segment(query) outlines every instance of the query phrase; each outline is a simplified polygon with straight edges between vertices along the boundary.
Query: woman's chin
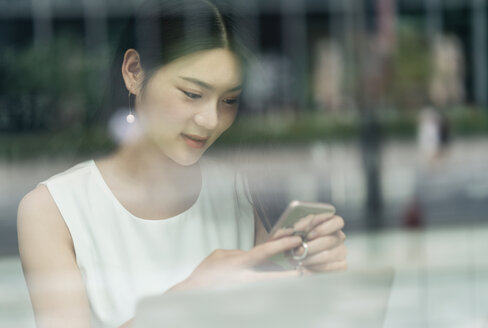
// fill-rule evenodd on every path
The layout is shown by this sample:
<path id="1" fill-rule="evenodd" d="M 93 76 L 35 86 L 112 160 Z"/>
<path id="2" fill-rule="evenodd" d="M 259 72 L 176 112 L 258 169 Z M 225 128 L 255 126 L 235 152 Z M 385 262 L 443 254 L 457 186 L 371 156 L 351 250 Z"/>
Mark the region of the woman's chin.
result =
<path id="1" fill-rule="evenodd" d="M 200 151 L 202 152 L 180 152 L 179 154 L 175 154 L 175 156 L 170 156 L 171 159 L 176 163 L 183 166 L 190 166 L 196 164 L 201 158 L 204 152 L 205 151 Z"/>
<path id="2" fill-rule="evenodd" d="M 195 164 L 200 160 L 201 156 L 197 157 L 189 158 L 174 160 L 174 161 L 182 166 L 190 166 Z"/>

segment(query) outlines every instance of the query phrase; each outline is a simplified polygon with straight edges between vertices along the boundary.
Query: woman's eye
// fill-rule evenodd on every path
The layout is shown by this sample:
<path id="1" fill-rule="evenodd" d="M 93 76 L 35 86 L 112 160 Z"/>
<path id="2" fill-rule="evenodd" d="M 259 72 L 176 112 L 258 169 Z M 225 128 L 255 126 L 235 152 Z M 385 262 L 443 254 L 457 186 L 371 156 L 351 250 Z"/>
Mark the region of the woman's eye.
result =
<path id="1" fill-rule="evenodd" d="M 202 97 L 201 95 L 189 92 L 182 90 L 181 90 L 186 96 L 192 99 L 198 99 Z"/>
<path id="2" fill-rule="evenodd" d="M 223 100 L 226 104 L 231 105 L 238 104 L 239 102 L 239 98 L 227 98 Z"/>

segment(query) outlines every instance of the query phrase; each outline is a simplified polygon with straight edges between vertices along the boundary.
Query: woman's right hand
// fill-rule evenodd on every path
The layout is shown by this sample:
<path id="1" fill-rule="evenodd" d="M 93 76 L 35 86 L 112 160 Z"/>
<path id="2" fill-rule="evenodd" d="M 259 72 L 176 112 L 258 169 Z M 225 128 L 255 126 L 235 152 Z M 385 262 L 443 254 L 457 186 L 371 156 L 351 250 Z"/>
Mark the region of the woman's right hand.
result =
<path id="1" fill-rule="evenodd" d="M 298 236 L 288 236 L 265 242 L 255 247 L 248 251 L 238 250 L 227 250 L 219 249 L 214 251 L 206 258 L 202 261 L 187 279 L 171 288 L 169 291 L 194 289 L 204 287 L 217 286 L 221 287 L 236 284 L 241 284 L 247 282 L 296 276 L 301 274 L 297 271 L 293 270 L 289 271 L 282 271 L 260 272 L 254 269 L 254 267 L 264 262 L 273 256 L 282 252 L 290 250 L 301 245 L 302 239 Z"/>

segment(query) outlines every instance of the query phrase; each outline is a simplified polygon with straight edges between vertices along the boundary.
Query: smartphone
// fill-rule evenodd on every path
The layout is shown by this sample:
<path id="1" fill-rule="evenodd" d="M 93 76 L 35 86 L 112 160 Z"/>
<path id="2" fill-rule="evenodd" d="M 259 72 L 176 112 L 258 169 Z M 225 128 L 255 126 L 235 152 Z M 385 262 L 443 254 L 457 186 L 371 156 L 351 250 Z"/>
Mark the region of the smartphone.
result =
<path id="1" fill-rule="evenodd" d="M 308 231 L 295 231 L 294 226 L 301 220 L 310 214 L 320 214 L 327 213 L 332 217 L 335 213 L 335 208 L 333 205 L 324 203 L 304 202 L 295 200 L 289 203 L 289 204 L 273 227 L 270 231 L 268 239 L 276 233 L 279 234 L 281 229 L 284 235 L 289 235 L 293 233 L 300 235 L 305 242 Z M 292 269 L 296 267 L 297 263 L 293 260 L 289 251 L 271 257 L 270 260 L 284 269 Z"/>

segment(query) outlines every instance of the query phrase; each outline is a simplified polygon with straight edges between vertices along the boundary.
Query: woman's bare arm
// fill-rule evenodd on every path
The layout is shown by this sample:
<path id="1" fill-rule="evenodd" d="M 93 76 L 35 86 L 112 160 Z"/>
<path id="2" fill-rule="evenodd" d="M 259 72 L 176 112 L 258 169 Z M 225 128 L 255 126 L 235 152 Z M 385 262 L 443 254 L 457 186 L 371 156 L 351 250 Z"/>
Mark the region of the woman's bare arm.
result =
<path id="1" fill-rule="evenodd" d="M 88 300 L 81 275 L 77 265 L 71 236 L 65 223 L 46 186 L 40 185 L 24 196 L 18 207 L 17 220 L 19 247 L 21 261 L 38 327 L 90 327 L 90 313 Z"/>

